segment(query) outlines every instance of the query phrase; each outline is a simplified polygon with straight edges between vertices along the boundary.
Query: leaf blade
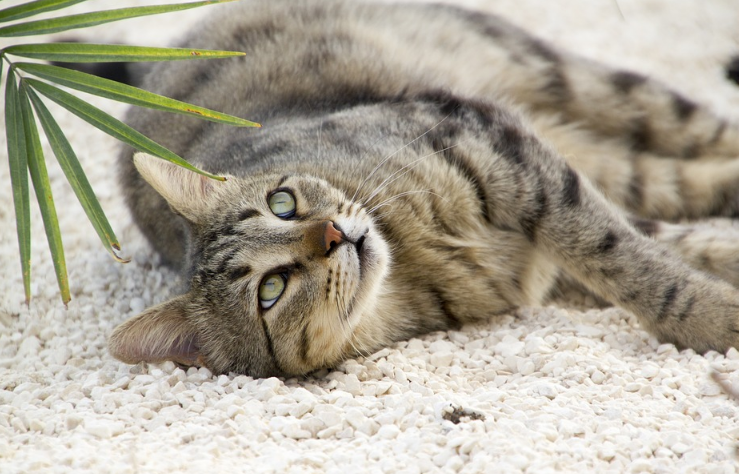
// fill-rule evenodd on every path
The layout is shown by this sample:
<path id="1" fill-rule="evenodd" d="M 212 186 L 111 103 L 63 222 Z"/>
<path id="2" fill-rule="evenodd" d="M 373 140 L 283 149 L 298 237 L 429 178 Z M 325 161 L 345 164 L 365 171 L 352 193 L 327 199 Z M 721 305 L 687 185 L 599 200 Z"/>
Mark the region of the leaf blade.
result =
<path id="1" fill-rule="evenodd" d="M 135 148 L 179 165 L 189 170 L 208 177 L 219 180 L 225 180 L 225 178 L 209 173 L 199 169 L 168 149 L 158 144 L 119 120 L 74 96 L 46 83 L 33 79 L 24 79 L 30 86 L 41 94 L 55 102 L 102 131 Z"/>
<path id="2" fill-rule="evenodd" d="M 16 219 L 16 227 L 21 263 L 22 277 L 25 295 L 26 303 L 30 303 L 31 297 L 30 282 L 31 268 L 31 240 L 30 217 L 30 205 L 27 160 L 25 145 L 25 136 L 22 123 L 19 95 L 16 80 L 13 74 L 9 69 L 6 80 L 5 103 L 5 120 L 8 155 Z"/>
<path id="3" fill-rule="evenodd" d="M 138 88 L 78 71 L 56 66 L 31 63 L 15 63 L 16 67 L 26 72 L 62 85 L 84 92 L 137 106 L 174 113 L 193 116 L 214 122 L 243 127 L 260 127 L 259 124 L 230 115 L 161 96 Z"/>
<path id="4" fill-rule="evenodd" d="M 62 300 L 66 306 L 71 299 L 67 269 L 60 229 L 50 183 L 36 124 L 25 89 L 25 85 L 21 82 L 19 99 L 26 141 L 26 148 L 28 155 L 28 167 L 40 210 Z"/>
<path id="5" fill-rule="evenodd" d="M 29 44 L 15 45 L 5 48 L 4 52 L 17 56 L 48 61 L 85 63 L 90 62 L 142 62 L 224 58 L 245 56 L 244 52 L 193 49 L 181 48 L 169 48 L 117 45 L 78 43 L 31 43 Z"/>
<path id="6" fill-rule="evenodd" d="M 80 203 L 93 226 L 101 241 L 115 260 L 121 263 L 126 263 L 130 260 L 120 257 L 116 251 L 120 251 L 120 244 L 82 168 L 80 163 L 69 142 L 48 109 L 32 89 L 27 90 L 31 102 L 58 162 Z"/>
<path id="7" fill-rule="evenodd" d="M 207 5 L 232 2 L 236 0 L 209 0 L 175 4 L 126 8 L 64 16 L 45 20 L 29 21 L 0 28 L 0 37 L 28 36 L 33 35 L 56 33 L 73 29 L 84 28 L 121 20 L 138 17 L 185 10 Z"/>
<path id="8" fill-rule="evenodd" d="M 88 0 L 37 0 L 0 10 L 0 22 L 4 22 L 21 19 L 42 13 L 55 10 L 62 9 Z"/>

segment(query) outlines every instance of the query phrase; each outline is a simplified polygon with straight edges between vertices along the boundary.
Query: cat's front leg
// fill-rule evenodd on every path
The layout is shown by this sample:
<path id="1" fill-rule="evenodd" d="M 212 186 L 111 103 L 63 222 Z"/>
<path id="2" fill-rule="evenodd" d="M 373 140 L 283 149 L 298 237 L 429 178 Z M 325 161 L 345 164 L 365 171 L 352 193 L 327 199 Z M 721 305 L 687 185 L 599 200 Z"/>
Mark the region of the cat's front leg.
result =
<path id="1" fill-rule="evenodd" d="M 622 211 L 609 201 L 549 147 L 541 142 L 514 118 L 497 108 L 483 104 L 457 104 L 452 117 L 467 125 L 452 138 L 460 143 L 473 143 L 468 152 L 486 153 L 485 160 L 476 160 L 476 179 L 483 188 L 487 207 L 486 217 L 492 226 L 520 232 L 536 247 L 549 255 L 590 290 L 607 300 L 635 313 L 645 327 L 661 340 L 702 352 L 712 349 L 722 351 L 739 346 L 739 292 L 730 284 L 692 268 L 664 246 L 647 237 L 633 226 Z M 483 130 L 488 144 L 487 152 L 478 148 Z"/>
<path id="2" fill-rule="evenodd" d="M 697 223 L 685 223 L 675 224 L 632 217 L 631 222 L 646 235 L 665 245 L 678 254 L 680 258 L 692 267 L 716 276 L 739 288 L 739 225 L 734 221 L 724 219 Z"/>

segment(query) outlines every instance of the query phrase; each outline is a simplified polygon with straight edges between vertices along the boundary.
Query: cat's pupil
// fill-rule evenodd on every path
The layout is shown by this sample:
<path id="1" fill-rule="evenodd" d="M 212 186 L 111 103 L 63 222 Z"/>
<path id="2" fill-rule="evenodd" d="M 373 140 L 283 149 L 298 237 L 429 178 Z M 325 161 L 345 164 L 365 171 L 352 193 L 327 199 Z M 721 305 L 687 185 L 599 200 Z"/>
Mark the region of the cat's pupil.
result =
<path id="1" fill-rule="evenodd" d="M 289 191 L 279 191 L 270 195 L 269 200 L 269 205 L 270 209 L 277 217 L 284 218 L 288 218 L 295 215 L 296 205 L 295 197 Z"/>
<path id="2" fill-rule="evenodd" d="M 263 309 L 267 309 L 274 305 L 284 291 L 286 284 L 286 277 L 281 274 L 272 274 L 265 277 L 259 287 L 259 296 L 260 304 Z"/>

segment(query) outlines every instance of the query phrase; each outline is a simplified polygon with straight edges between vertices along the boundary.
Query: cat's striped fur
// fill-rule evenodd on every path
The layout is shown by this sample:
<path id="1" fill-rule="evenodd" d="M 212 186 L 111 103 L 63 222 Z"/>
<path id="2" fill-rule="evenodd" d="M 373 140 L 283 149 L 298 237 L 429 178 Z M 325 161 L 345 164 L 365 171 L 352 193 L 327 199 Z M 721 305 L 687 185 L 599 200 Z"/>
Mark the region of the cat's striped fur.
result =
<path id="1" fill-rule="evenodd" d="M 127 362 L 172 360 L 258 376 L 305 373 L 425 332 L 449 328 L 543 302 L 563 271 L 594 293 L 637 314 L 643 326 L 662 340 L 701 351 L 739 347 L 739 240 L 725 232 L 655 221 L 739 215 L 739 129 L 695 102 L 640 74 L 610 69 L 556 49 L 498 18 L 443 5 L 372 4 L 355 2 L 266 0 L 235 3 L 190 35 L 187 46 L 246 51 L 246 58 L 217 62 L 170 63 L 154 67 L 143 85 L 150 90 L 262 122 L 262 130 L 235 129 L 153 111 L 132 110 L 128 121 L 199 166 L 230 177 L 225 183 L 211 181 L 159 160 L 124 150 L 121 173 L 137 223 L 167 261 L 182 266 L 191 281 L 189 292 L 122 324 L 111 337 L 112 354 Z M 285 290 L 268 310 L 259 306 L 260 290 L 269 274 L 285 280 Z M 289 191 L 297 203 L 294 217 L 279 217 L 268 202 L 276 191 Z"/>

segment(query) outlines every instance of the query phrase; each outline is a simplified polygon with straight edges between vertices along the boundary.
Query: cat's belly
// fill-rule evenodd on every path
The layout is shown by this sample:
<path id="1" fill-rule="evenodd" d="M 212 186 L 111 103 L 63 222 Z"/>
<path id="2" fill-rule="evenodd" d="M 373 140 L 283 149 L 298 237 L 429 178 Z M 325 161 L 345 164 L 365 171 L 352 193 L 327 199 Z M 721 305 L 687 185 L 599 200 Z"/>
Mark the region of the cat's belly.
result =
<path id="1" fill-rule="evenodd" d="M 484 245 L 485 251 L 479 252 L 478 262 L 481 267 L 481 280 L 488 282 L 488 288 L 484 289 L 474 296 L 479 298 L 497 313 L 521 306 L 534 306 L 541 305 L 549 295 L 559 275 L 559 267 L 547 254 L 537 249 L 523 237 L 514 233 L 488 227 L 487 234 L 478 236 L 475 243 Z"/>
<path id="2" fill-rule="evenodd" d="M 404 282 L 409 284 L 412 290 L 403 296 L 411 302 L 410 306 L 423 313 L 436 316 L 440 321 L 444 319 L 464 323 L 489 319 L 497 315 L 512 311 L 519 307 L 540 305 L 550 293 L 558 275 L 558 266 L 544 253 L 538 250 L 520 234 L 482 224 L 465 230 L 458 235 L 436 234 L 417 245 L 409 246 L 389 245 L 395 249 L 391 275 L 395 284 L 402 287 Z"/>

